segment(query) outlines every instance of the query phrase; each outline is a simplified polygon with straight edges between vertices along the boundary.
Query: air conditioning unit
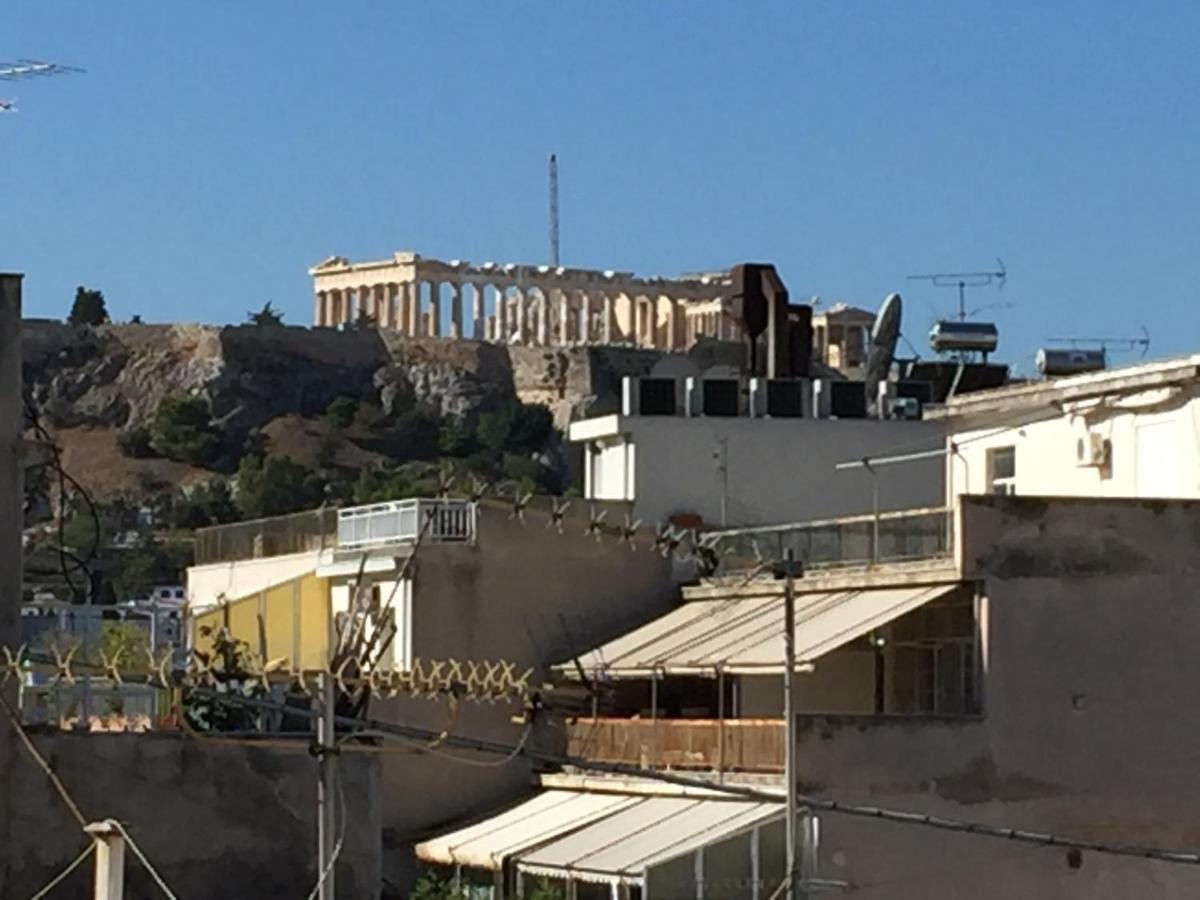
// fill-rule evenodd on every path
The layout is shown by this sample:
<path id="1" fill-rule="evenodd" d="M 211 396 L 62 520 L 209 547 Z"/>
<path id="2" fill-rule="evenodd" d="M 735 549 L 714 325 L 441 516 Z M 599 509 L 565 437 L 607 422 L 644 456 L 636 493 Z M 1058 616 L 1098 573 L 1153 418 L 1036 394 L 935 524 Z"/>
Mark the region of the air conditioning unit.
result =
<path id="1" fill-rule="evenodd" d="M 1111 456 L 1111 444 L 1110 440 L 1094 433 L 1086 432 L 1076 440 L 1076 465 L 1080 467 L 1102 467 L 1107 465 Z"/>

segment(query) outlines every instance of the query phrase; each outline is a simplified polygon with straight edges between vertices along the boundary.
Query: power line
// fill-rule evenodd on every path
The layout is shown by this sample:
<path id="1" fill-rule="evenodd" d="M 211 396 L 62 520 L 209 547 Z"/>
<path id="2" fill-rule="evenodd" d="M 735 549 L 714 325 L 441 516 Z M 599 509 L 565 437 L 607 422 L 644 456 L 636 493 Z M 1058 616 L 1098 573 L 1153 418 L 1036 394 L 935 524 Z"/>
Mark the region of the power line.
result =
<path id="1" fill-rule="evenodd" d="M 1114 844 L 1076 839 L 1056 834 L 884 808 L 845 803 L 801 794 L 799 803 L 811 809 L 834 814 L 973 835 L 1044 847 L 1056 847 L 1184 865 L 1200 865 L 1200 853 L 1147 846 Z M 784 797 L 780 794 L 750 787 L 710 781 L 669 772 L 642 768 L 631 764 L 602 762 L 515 745 L 449 734 L 441 740 L 445 746 L 481 753 L 527 758 L 544 763 L 615 775 L 638 778 L 709 791 L 761 802 L 784 803 Z M 335 715 L 335 724 L 356 730 L 361 729 L 417 740 L 436 738 L 435 732 L 413 726 L 370 719 L 360 720 Z M 320 713 L 313 710 L 298 710 L 268 701 L 201 690 L 205 698 L 269 711 L 288 710 L 304 718 L 318 718 Z"/>

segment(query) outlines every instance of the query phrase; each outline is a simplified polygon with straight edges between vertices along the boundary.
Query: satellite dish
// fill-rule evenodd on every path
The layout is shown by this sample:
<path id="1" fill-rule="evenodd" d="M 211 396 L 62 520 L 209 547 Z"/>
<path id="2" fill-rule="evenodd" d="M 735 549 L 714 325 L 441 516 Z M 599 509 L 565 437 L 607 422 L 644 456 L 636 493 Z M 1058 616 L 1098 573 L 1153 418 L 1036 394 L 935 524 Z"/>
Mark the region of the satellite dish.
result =
<path id="1" fill-rule="evenodd" d="M 892 293 L 885 298 L 876 317 L 871 331 L 870 344 L 865 371 L 864 384 L 868 409 L 873 409 L 876 403 L 880 384 L 887 380 L 892 364 L 896 345 L 899 338 L 902 312 L 902 299 L 898 293 Z"/>

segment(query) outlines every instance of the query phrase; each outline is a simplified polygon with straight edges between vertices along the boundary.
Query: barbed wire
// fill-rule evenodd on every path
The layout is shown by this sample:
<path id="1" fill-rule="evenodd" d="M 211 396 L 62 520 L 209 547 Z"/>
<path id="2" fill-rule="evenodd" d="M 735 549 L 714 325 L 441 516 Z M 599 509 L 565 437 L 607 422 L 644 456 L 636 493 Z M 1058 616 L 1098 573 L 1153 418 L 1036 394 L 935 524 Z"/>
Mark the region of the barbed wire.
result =
<path id="1" fill-rule="evenodd" d="M 330 678 L 342 694 L 365 689 L 377 698 L 392 699 L 402 696 L 433 699 L 446 697 L 490 704 L 504 703 L 532 704 L 556 688 L 533 683 L 534 668 L 519 670 L 513 662 L 415 658 L 408 668 L 379 666 L 353 675 L 354 661 L 349 659 L 334 667 L 296 669 L 288 666 L 286 659 L 265 660 L 257 653 L 242 653 L 239 666 L 224 666 L 219 653 L 207 654 L 194 651 L 187 664 L 177 668 L 175 651 L 169 648 L 156 656 L 147 649 L 144 659 L 125 660 L 121 650 L 110 656 L 100 649 L 98 661 L 81 659 L 77 643 L 65 648 L 57 645 L 41 650 L 0 646 L 0 687 L 12 679 L 19 681 L 32 670 L 50 673 L 49 686 L 73 685 L 86 676 L 99 676 L 118 686 L 128 683 L 165 689 L 205 687 L 220 690 L 232 682 L 261 688 L 268 693 L 274 686 L 284 686 L 296 693 L 314 696 L 325 678 Z"/>

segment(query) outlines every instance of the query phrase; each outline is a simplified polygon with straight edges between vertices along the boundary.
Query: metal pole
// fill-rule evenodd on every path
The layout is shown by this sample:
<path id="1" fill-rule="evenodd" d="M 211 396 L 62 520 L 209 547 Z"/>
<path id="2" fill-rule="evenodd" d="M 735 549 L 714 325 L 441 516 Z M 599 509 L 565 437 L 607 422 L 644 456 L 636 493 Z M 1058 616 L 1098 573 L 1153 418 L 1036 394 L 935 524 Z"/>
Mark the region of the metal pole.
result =
<path id="1" fill-rule="evenodd" d="M 332 862 L 336 835 L 334 788 L 335 708 L 335 693 L 332 675 L 321 674 L 321 718 L 318 723 L 319 778 L 317 792 L 318 816 L 318 876 L 321 880 L 318 900 L 335 900 L 335 874 Z"/>
<path id="2" fill-rule="evenodd" d="M 784 680 L 784 710 L 785 720 L 786 843 L 787 895 L 788 900 L 797 900 L 800 874 L 797 858 L 797 815 L 798 811 L 794 693 L 795 655 L 795 607 L 794 576 L 795 554 L 790 547 L 785 553 L 784 628 L 785 665 Z"/>
<path id="3" fill-rule="evenodd" d="M 0 274 L 0 645 L 14 647 L 20 644 L 19 617 L 22 577 L 23 474 L 20 447 L 23 425 L 21 406 L 22 382 L 21 275 Z M 12 861 L 12 843 L 9 839 L 11 824 L 12 780 L 14 776 L 16 750 L 13 730 L 6 724 L 0 727 L 0 896 L 9 896 L 8 871 Z M 0 697 L 10 704 L 18 703 L 17 679 L 0 679 Z"/>
<path id="4" fill-rule="evenodd" d="M 84 829 L 93 839 L 95 845 L 94 888 L 93 894 L 94 900 L 124 900 L 124 861 L 125 843 L 123 835 L 112 821 L 90 823 Z"/>

